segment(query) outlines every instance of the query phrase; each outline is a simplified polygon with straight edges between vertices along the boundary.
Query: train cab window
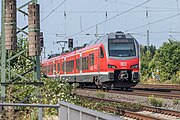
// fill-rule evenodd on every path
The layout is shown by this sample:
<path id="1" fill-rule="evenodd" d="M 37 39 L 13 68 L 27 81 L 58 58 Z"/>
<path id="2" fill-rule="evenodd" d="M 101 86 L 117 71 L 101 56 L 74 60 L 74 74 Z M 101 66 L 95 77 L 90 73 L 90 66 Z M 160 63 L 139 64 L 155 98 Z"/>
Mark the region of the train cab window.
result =
<path id="1" fill-rule="evenodd" d="M 104 55 L 102 47 L 100 47 L 100 57 L 103 58 L 104 58 Z"/>
<path id="2" fill-rule="evenodd" d="M 135 44 L 133 39 L 110 39 L 108 40 L 109 56 L 120 57 L 127 57 L 136 56 L 136 53 Z"/>

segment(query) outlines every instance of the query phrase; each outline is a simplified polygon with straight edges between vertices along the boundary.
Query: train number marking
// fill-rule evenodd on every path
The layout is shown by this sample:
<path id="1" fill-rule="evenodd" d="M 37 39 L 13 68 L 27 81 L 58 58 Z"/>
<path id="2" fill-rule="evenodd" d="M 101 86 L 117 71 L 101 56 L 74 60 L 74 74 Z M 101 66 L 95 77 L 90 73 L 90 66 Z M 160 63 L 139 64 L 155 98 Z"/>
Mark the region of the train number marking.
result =
<path id="1" fill-rule="evenodd" d="M 127 62 L 120 62 L 120 66 L 127 66 Z"/>

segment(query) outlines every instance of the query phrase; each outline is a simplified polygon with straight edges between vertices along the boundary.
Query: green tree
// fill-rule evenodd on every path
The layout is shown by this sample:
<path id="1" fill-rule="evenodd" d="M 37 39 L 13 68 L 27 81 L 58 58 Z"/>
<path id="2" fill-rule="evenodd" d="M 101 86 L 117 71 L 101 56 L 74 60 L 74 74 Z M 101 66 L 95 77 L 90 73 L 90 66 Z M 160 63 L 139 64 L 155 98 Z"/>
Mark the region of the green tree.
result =
<path id="1" fill-rule="evenodd" d="M 146 78 L 147 78 L 151 75 L 152 71 L 151 67 L 155 65 L 150 61 L 152 60 L 154 55 L 156 51 L 156 47 L 152 45 L 148 48 L 149 47 L 141 45 L 140 47 L 141 55 L 141 75 Z"/>
<path id="2" fill-rule="evenodd" d="M 160 71 L 160 73 L 161 79 L 165 80 L 169 80 L 175 75 L 176 75 L 177 72 L 180 71 L 180 41 L 177 41 L 169 40 L 169 42 L 165 42 L 164 41 L 163 46 L 162 46 L 157 50 L 153 60 L 155 62 L 156 66 L 154 69 L 159 69 Z"/>

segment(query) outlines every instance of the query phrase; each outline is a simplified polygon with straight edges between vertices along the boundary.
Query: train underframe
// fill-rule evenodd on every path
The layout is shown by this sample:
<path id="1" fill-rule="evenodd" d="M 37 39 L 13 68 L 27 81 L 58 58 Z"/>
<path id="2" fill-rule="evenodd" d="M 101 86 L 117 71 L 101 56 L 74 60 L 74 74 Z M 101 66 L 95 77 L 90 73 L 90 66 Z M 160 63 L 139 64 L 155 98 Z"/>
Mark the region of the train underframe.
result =
<path id="1" fill-rule="evenodd" d="M 95 85 L 99 88 L 115 89 L 118 88 L 130 88 L 138 84 L 140 80 L 139 73 L 140 72 L 134 72 L 131 70 L 116 70 L 113 72 L 109 72 L 106 74 L 101 74 L 101 72 L 99 72 L 99 74 L 86 75 L 68 76 L 60 77 L 67 80 L 68 80 L 69 83 L 78 83 L 81 85 L 79 86 L 84 86 Z"/>

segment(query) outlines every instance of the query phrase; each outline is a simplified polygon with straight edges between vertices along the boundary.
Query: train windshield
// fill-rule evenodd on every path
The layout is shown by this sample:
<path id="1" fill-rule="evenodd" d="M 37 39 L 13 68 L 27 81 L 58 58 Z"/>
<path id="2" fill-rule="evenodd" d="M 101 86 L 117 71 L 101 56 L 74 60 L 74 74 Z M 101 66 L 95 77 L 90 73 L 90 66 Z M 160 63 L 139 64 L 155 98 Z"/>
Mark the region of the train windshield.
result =
<path id="1" fill-rule="evenodd" d="M 134 41 L 133 39 L 109 39 L 108 45 L 109 47 L 109 56 L 118 57 L 127 57 L 136 56 L 136 51 Z"/>

